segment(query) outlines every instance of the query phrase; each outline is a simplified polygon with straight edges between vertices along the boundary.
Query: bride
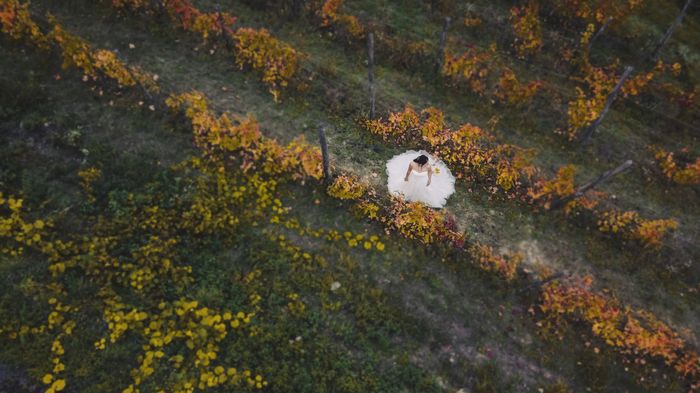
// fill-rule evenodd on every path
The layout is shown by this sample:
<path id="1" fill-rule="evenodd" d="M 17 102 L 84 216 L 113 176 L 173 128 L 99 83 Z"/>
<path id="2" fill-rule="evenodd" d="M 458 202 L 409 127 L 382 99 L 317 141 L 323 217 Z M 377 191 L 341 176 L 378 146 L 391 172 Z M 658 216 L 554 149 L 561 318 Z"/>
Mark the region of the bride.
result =
<path id="1" fill-rule="evenodd" d="M 387 162 L 386 167 L 388 178 L 388 189 L 392 194 L 401 195 L 408 201 L 418 201 L 434 208 L 442 208 L 445 204 L 447 199 L 455 190 L 454 185 L 455 179 L 442 161 L 436 160 L 423 151 L 410 150 L 392 158 Z"/>

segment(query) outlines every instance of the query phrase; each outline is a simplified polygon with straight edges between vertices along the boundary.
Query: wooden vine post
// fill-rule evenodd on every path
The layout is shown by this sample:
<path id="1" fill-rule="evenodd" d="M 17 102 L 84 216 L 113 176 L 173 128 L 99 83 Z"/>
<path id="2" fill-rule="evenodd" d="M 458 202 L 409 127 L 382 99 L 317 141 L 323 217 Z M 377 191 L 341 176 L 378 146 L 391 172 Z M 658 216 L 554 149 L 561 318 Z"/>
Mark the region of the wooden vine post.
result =
<path id="1" fill-rule="evenodd" d="M 369 119 L 374 119 L 376 107 L 375 106 L 375 97 L 376 93 L 374 83 L 374 35 L 371 31 L 368 34 L 368 73 L 369 95 L 369 102 L 370 106 L 369 115 Z"/>
<path id="2" fill-rule="evenodd" d="M 293 0 L 292 9 L 292 16 L 296 17 L 300 17 L 304 4 L 304 0 Z"/>
<path id="3" fill-rule="evenodd" d="M 609 17 L 604 24 L 600 27 L 589 41 L 587 47 L 587 52 L 591 52 L 590 51 L 594 42 L 599 36 L 603 34 L 608 27 L 611 22 L 612 22 L 613 18 Z"/>
<path id="4" fill-rule="evenodd" d="M 222 13 L 218 7 L 217 8 L 217 22 L 221 27 L 222 32 L 221 36 L 223 37 L 226 48 L 230 51 L 234 51 L 235 45 L 232 40 L 232 39 L 227 32 L 226 27 L 227 27 L 223 19 L 222 14 Z"/>
<path id="5" fill-rule="evenodd" d="M 631 160 L 624 161 L 624 163 L 613 169 L 606 171 L 594 180 L 583 185 L 575 190 L 572 194 L 560 199 L 554 201 L 550 206 L 550 210 L 554 210 L 565 206 L 569 202 L 584 195 L 585 192 L 594 188 L 601 183 L 606 181 L 630 168 L 635 163 Z"/>
<path id="6" fill-rule="evenodd" d="M 136 77 L 132 71 L 132 70 L 127 67 L 125 67 L 130 76 L 136 83 L 139 87 L 142 92 L 147 99 L 152 102 L 156 103 L 159 101 L 154 100 L 153 97 L 146 87 L 143 85 L 142 81 L 137 78 Z"/>
<path id="7" fill-rule="evenodd" d="M 445 54 L 445 50 L 448 30 L 452 19 L 448 16 L 445 17 L 442 31 L 440 37 L 438 48 L 436 67 L 436 73 L 440 74 L 443 66 Z"/>
<path id="8" fill-rule="evenodd" d="M 585 130 L 582 136 L 582 143 L 584 144 L 588 143 L 591 137 L 596 129 L 601 123 L 603 119 L 607 113 L 610 107 L 617 96 L 625 81 L 631 74 L 634 68 L 630 66 L 626 66 L 623 74 L 616 85 L 613 90 L 608 96 L 605 103 L 604 107 L 600 114 Z"/>
<path id="9" fill-rule="evenodd" d="M 682 9 L 680 13 L 668 29 L 662 38 L 657 44 L 653 51 L 651 56 L 654 61 L 658 59 L 661 50 L 673 34 L 675 30 L 679 27 L 689 7 L 693 0 L 688 0 Z"/>
<path id="10" fill-rule="evenodd" d="M 439 1 L 437 0 L 430 0 L 429 4 L 430 12 L 432 13 L 436 11 L 438 9 L 438 5 Z"/>
<path id="11" fill-rule="evenodd" d="M 324 182 L 330 183 L 331 179 L 328 148 L 327 141 L 325 133 L 324 125 L 320 125 L 318 129 L 319 140 L 321 148 L 322 156 L 323 174 Z"/>

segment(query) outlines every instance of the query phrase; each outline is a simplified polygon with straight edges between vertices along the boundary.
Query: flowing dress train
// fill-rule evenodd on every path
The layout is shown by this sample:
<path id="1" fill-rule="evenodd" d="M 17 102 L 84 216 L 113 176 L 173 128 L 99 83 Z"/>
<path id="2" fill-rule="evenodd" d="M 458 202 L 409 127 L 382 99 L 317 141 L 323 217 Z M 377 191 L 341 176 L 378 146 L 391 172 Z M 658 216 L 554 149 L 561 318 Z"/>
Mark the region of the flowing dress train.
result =
<path id="1" fill-rule="evenodd" d="M 386 163 L 386 170 L 388 177 L 388 188 L 391 193 L 395 195 L 402 195 L 405 200 L 422 202 L 428 206 L 435 208 L 442 208 L 445 204 L 448 197 L 453 193 L 455 189 L 454 185 L 455 179 L 450 170 L 441 160 L 437 160 L 433 157 L 424 151 L 418 151 L 410 150 L 393 157 Z M 432 166 L 433 170 L 432 178 L 430 186 L 426 186 L 428 179 L 428 173 L 412 170 L 408 181 L 404 180 L 406 172 L 411 161 L 422 154 L 427 155 L 429 159 L 428 163 Z"/>

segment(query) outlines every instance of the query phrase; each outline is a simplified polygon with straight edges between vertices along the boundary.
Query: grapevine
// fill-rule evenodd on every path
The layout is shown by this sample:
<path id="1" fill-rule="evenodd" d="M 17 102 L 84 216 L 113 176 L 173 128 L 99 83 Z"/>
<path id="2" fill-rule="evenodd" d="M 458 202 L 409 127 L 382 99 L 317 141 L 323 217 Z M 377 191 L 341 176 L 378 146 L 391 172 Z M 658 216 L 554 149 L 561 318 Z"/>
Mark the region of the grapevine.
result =
<path id="1" fill-rule="evenodd" d="M 192 192 L 175 207 L 165 208 L 154 200 L 143 206 L 130 202 L 134 220 L 102 222 L 95 230 L 98 235 L 59 240 L 48 219 L 32 221 L 21 215 L 22 199 L 0 196 L 0 208 L 5 202 L 10 215 L 0 220 L 0 236 L 7 245 L 2 252 L 19 254 L 26 248 L 44 255 L 51 263 L 49 270 L 53 279 L 61 279 L 67 271 L 85 270 L 104 288 L 116 287 L 138 297 L 155 290 L 154 280 L 168 280 L 181 289 L 190 282 L 192 269 L 178 254 L 180 238 L 166 234 L 183 232 L 212 235 L 231 234 L 241 223 L 266 220 L 297 232 L 325 237 L 330 241 L 346 241 L 350 247 L 385 249 L 377 237 L 308 228 L 289 218 L 276 196 L 276 178 L 320 178 L 320 152 L 301 139 L 284 146 L 262 136 L 255 118 L 238 118 L 229 114 L 214 115 L 204 94 L 196 92 L 170 95 L 168 103 L 172 110 L 185 114 L 192 125 L 195 140 L 203 155 L 178 165 Z M 181 297 L 146 306 L 134 304 L 107 290 L 100 294 L 106 335 L 94 343 L 98 352 L 132 334 L 146 343 L 132 371 L 133 381 L 123 391 L 138 391 L 167 360 L 180 369 L 184 379 L 171 387 L 176 391 L 228 386 L 261 389 L 268 383 L 263 376 L 248 369 L 239 370 L 216 361 L 222 342 L 243 330 L 255 337 L 255 319 L 261 306 L 253 292 L 245 311 L 208 308 L 191 298 Z M 536 170 L 527 154 L 513 145 L 494 145 L 490 133 L 469 123 L 450 130 L 443 113 L 434 107 L 420 112 L 408 108 L 392 122 L 367 123 L 379 132 L 414 139 L 442 149 L 455 162 L 467 163 L 473 173 L 486 174 L 503 190 L 522 190 L 519 181 L 536 182 Z M 669 327 L 645 311 L 622 314 L 627 318 L 624 327 L 614 315 L 622 306 L 590 290 L 586 283 L 583 291 L 564 289 L 544 300 L 542 310 L 550 314 L 580 314 L 608 344 L 629 355 L 666 359 L 682 376 L 698 377 L 698 357 Z M 508 280 L 514 279 L 521 259 L 518 255 L 498 256 L 491 247 L 468 240 L 448 215 L 398 199 L 378 200 L 375 192 L 349 175 L 341 175 L 332 196 L 356 202 L 357 211 L 403 236 L 429 245 L 444 242 L 468 253 L 483 270 L 494 271 Z M 58 293 L 46 301 L 52 306 L 46 324 L 0 330 L 11 339 L 51 331 L 55 336 L 51 347 L 53 369 L 42 378 L 49 390 L 60 391 L 66 388 L 63 339 L 73 333 L 77 323 L 70 318 L 80 309 L 63 301 Z M 118 81 L 127 77 L 112 65 L 121 63 L 107 52 L 95 51 L 68 36 L 65 52 L 88 55 L 69 58 L 68 67 L 79 67 L 86 75 Z M 644 220 L 634 214 L 622 215 L 630 219 L 623 226 L 635 224 L 634 235 L 653 245 L 658 244 L 665 231 L 676 227 L 671 220 Z M 533 194 L 533 200 L 546 200 L 545 195 L 569 196 L 573 188 L 573 169 L 567 168 L 552 184 L 544 180 Z M 80 174 L 88 203 L 99 202 L 99 170 L 90 167 Z M 304 314 L 306 302 L 295 292 L 288 294 L 287 311 L 296 318 Z M 188 348 L 186 356 L 169 354 L 168 345 L 178 341 Z M 118 244 L 139 240 L 142 244 L 129 254 L 120 254 Z M 318 262 L 315 257 L 290 247 L 302 263 Z M 583 299 L 582 303 L 567 303 L 570 292 Z M 623 344 L 607 340 L 621 337 L 613 329 L 623 331 Z M 88 250 L 100 260 L 79 257 Z M 126 240 L 105 233 L 128 234 Z M 612 228 L 611 219 L 599 225 Z M 185 333 L 194 328 L 198 334 Z"/>
<path id="2" fill-rule="evenodd" d="M 274 99 L 278 102 L 282 90 L 287 87 L 299 68 L 303 55 L 286 43 L 276 38 L 265 29 L 239 28 L 235 30 L 231 27 L 238 21 L 236 17 L 224 12 L 204 13 L 197 8 L 188 0 L 167 0 L 162 3 L 173 23 L 181 29 L 197 34 L 206 42 L 215 37 L 222 39 L 229 43 L 233 43 L 231 48 L 233 52 L 236 65 L 241 69 L 249 67 L 262 75 L 261 80 L 268 88 Z M 122 8 L 128 5 L 130 9 L 149 13 L 153 5 L 137 0 L 133 2 L 126 2 L 122 0 L 116 0 L 111 3 L 116 8 Z"/>
<path id="3" fill-rule="evenodd" d="M 537 0 L 530 0 L 527 4 L 521 7 L 513 7 L 510 11 L 510 17 L 512 26 L 516 37 L 514 45 L 518 57 L 523 58 L 536 54 L 542 48 L 542 36 L 539 15 L 539 4 Z"/>
<path id="4" fill-rule="evenodd" d="M 654 155 L 656 163 L 665 178 L 681 185 L 689 185 L 700 184 L 700 157 L 695 158 L 695 160 L 689 159 L 684 167 L 674 156 L 674 153 L 661 149 L 657 149 Z"/>

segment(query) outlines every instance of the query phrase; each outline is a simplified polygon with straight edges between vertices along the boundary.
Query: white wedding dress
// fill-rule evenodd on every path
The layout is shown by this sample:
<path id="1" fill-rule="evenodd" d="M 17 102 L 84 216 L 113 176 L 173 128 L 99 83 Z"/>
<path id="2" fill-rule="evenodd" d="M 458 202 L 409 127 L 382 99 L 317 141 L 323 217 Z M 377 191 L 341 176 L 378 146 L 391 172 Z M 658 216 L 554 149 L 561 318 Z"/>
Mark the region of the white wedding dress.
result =
<path id="1" fill-rule="evenodd" d="M 395 195 L 402 195 L 406 201 L 416 201 L 421 202 L 433 208 L 442 208 L 445 204 L 447 199 L 455 190 L 454 184 L 455 179 L 450 170 L 441 160 L 437 160 L 425 151 L 418 151 L 410 150 L 393 157 L 386 163 L 386 170 L 388 177 L 388 186 L 389 192 Z M 410 162 L 422 154 L 427 155 L 429 159 L 428 163 L 432 166 L 433 170 L 431 184 L 427 187 L 428 176 L 428 172 L 418 172 L 412 170 L 408 181 L 404 180 Z"/>

